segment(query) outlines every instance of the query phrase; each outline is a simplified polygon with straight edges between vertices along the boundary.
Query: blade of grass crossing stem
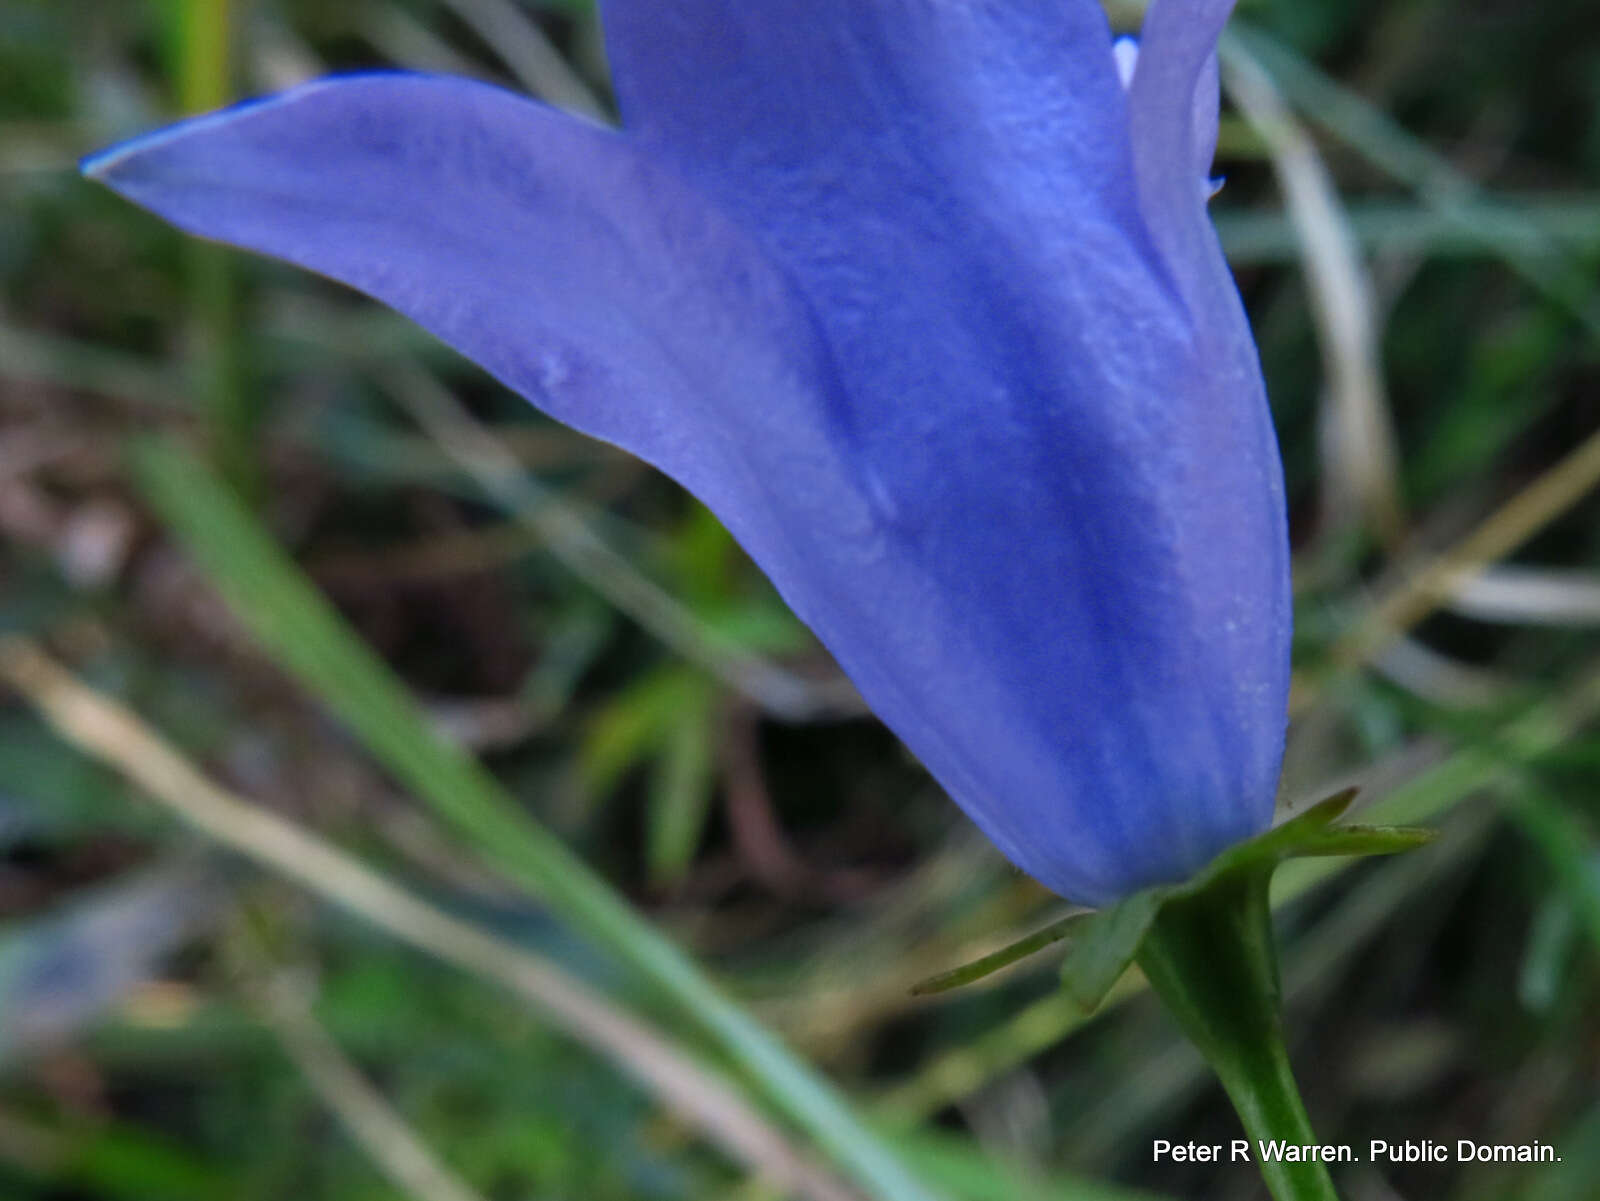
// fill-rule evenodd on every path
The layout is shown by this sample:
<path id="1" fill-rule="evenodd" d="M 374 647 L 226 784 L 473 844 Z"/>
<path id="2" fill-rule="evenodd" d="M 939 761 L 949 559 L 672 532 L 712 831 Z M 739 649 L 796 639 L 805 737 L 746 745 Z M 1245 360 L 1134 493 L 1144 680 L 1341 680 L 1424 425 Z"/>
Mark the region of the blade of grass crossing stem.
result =
<path id="1" fill-rule="evenodd" d="M 838 1092 L 718 989 L 682 951 L 648 924 L 572 851 L 525 813 L 484 767 L 433 729 L 396 676 L 358 637 L 235 496 L 185 450 L 163 439 L 136 442 L 132 452 L 135 473 L 145 496 L 223 594 L 232 609 L 276 659 L 345 723 L 370 752 L 496 867 L 540 896 L 569 923 L 629 964 L 718 1046 L 769 1101 L 882 1201 L 931 1201 L 932 1195 L 860 1121 Z"/>
<path id="2" fill-rule="evenodd" d="M 261 409 L 244 376 L 238 321 L 238 300 L 232 251 L 192 240 L 184 245 L 184 264 L 189 307 L 190 371 L 196 395 L 201 398 L 213 459 L 222 474 L 251 505 L 260 499 L 262 484 L 257 446 Z M 225 106 L 232 98 L 235 0 L 163 0 L 170 72 L 178 105 L 186 115 L 208 112 Z"/>
<path id="3" fill-rule="evenodd" d="M 200 113 L 227 103 L 230 89 L 234 0 L 159 0 L 157 11 L 165 26 L 168 64 L 176 99 L 185 114 Z"/>

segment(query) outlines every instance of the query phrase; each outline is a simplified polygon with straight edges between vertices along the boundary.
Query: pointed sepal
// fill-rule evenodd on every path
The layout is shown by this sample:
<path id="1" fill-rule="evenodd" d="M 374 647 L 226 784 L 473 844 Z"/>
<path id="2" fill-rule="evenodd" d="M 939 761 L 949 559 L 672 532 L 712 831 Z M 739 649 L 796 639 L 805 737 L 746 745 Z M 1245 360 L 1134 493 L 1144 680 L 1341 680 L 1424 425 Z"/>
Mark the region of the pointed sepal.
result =
<path id="1" fill-rule="evenodd" d="M 1141 891 L 1113 906 L 1095 913 L 1084 926 L 1080 936 L 1070 948 L 1062 969 L 1063 986 L 1070 998 L 1086 1013 L 1096 1009 L 1136 956 L 1146 937 L 1172 892 L 1171 888 L 1159 887 Z"/>
<path id="2" fill-rule="evenodd" d="M 1096 917 L 1095 913 L 1081 911 L 1069 915 L 1024 938 L 960 967 L 927 978 L 912 988 L 912 995 L 920 996 L 938 994 L 982 979 L 1063 939 L 1074 936 L 1084 924 Z"/>
<path id="3" fill-rule="evenodd" d="M 1278 865 L 1291 858 L 1398 854 L 1428 844 L 1435 832 L 1422 828 L 1335 824 L 1351 806 L 1358 790 L 1350 788 L 1326 798 L 1254 838 L 1226 850 L 1186 884 L 1152 886 L 1099 911 L 1075 913 L 978 960 L 926 979 L 912 989 L 913 995 L 931 995 L 957 988 L 988 976 L 1060 941 L 1070 942 L 1062 970 L 1065 991 L 1086 1013 L 1098 1007 L 1127 968 L 1137 959 L 1147 935 L 1167 905 L 1195 898 L 1240 877 L 1269 878 Z"/>

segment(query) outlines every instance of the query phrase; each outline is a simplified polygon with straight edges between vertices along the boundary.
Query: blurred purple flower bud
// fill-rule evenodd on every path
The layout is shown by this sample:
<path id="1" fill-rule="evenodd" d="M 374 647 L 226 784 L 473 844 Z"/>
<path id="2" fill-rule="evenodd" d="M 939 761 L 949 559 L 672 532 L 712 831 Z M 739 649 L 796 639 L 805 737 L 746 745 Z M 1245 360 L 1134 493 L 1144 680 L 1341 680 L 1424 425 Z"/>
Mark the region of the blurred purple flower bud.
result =
<path id="1" fill-rule="evenodd" d="M 90 159 L 87 173 L 187 230 L 287 259 L 353 285 L 411 316 L 559 420 L 628 449 L 675 477 L 717 513 L 887 722 L 1009 858 L 1049 887 L 1079 902 L 1106 903 L 1150 883 L 1180 878 L 1270 821 L 1286 721 L 1290 593 L 1280 464 L 1253 340 L 1205 208 L 1217 120 L 1216 42 L 1233 0 L 1154 0 L 1138 47 L 1116 48 L 1097 0 L 974 2 L 820 0 L 804 9 L 776 0 L 601 0 L 625 130 L 611 130 L 474 82 L 396 74 L 336 79 L 177 126 Z"/>

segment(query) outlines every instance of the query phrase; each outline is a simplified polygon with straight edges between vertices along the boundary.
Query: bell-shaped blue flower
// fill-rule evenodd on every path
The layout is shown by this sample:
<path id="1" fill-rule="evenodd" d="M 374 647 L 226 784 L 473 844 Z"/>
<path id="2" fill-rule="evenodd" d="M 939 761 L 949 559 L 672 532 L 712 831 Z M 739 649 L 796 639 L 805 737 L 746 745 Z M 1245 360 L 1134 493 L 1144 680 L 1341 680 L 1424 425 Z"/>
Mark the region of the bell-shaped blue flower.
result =
<path id="1" fill-rule="evenodd" d="M 89 160 L 87 173 L 185 229 L 292 261 L 357 287 L 416 319 L 558 420 L 630 450 L 676 478 L 717 513 L 889 725 L 1012 862 L 1066 897 L 1097 904 L 1187 873 L 1270 821 L 1286 720 L 1290 608 L 1281 467 L 1249 327 L 1205 209 L 1217 117 L 1216 43 L 1232 0 L 1154 0 L 1137 54 L 1114 43 L 1097 0 L 940 3 L 933 0 L 601 0 L 624 130 L 606 128 L 475 82 L 398 74 L 335 79 L 174 127 Z"/>

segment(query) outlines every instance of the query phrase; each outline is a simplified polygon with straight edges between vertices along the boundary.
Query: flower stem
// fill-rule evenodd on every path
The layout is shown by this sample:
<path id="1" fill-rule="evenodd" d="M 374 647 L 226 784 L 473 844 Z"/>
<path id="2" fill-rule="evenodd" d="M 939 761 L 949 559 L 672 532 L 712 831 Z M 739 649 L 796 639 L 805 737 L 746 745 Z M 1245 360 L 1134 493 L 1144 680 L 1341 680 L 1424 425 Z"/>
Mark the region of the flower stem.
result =
<path id="1" fill-rule="evenodd" d="M 1170 901 L 1162 909 L 1139 951 L 1138 962 L 1155 990 L 1218 1075 L 1249 1136 L 1251 1153 L 1275 1201 L 1338 1201 L 1325 1163 L 1314 1157 L 1316 1141 L 1289 1065 L 1283 1036 L 1279 977 L 1268 902 L 1269 870 L 1245 870 L 1223 876 L 1196 895 Z M 1306 1158 L 1291 1160 L 1265 1153 L 1273 1143 L 1290 1146 Z"/>

